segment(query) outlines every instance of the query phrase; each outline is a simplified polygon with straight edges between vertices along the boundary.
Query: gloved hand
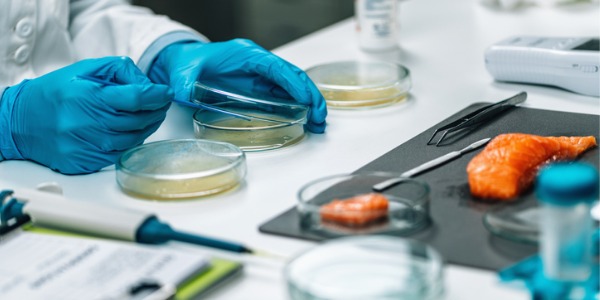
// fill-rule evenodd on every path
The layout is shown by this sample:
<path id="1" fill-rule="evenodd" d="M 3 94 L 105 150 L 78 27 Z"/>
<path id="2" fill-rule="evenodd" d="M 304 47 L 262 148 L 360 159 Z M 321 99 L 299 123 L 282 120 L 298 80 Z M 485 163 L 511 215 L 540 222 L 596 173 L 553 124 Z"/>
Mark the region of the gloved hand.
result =
<path id="1" fill-rule="evenodd" d="M 165 116 L 174 94 L 168 86 L 153 84 L 128 57 L 108 57 L 104 58 L 84 60 L 35 79 L 24 81 L 7 89 L 4 93 L 0 102 L 0 150 L 5 159 L 28 159 L 47 166 L 56 171 L 66 174 L 77 174 L 93 172 L 114 163 L 123 151 L 140 144 L 159 127 Z M 80 78 L 81 74 L 113 82 L 119 85 L 106 85 Z"/>
<path id="2" fill-rule="evenodd" d="M 242 90 L 250 91 L 254 93 L 271 95 L 277 97 L 290 97 L 303 104 L 310 105 L 311 109 L 308 125 L 308 130 L 315 133 L 323 133 L 326 125 L 325 120 L 327 113 L 325 101 L 320 92 L 304 71 L 248 40 L 239 39 L 224 42 L 203 43 L 197 42 L 172 44 L 161 51 L 147 75 L 155 82 L 171 85 L 174 90 L 176 100 L 190 101 L 194 81 L 208 80 L 220 82 L 226 81 Z"/>

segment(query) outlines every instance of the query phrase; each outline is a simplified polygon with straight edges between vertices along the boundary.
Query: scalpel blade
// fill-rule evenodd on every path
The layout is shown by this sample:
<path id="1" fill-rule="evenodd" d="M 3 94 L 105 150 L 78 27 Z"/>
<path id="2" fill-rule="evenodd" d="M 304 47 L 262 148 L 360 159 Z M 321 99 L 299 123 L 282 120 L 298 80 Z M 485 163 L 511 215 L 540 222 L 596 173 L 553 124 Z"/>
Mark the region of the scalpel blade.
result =
<path id="1" fill-rule="evenodd" d="M 405 180 L 406 179 L 425 171 L 440 165 L 446 162 L 461 156 L 463 154 L 476 149 L 488 143 L 492 138 L 487 138 L 478 141 L 460 150 L 451 152 L 427 162 L 420 165 L 403 173 L 397 178 L 393 178 L 373 185 L 372 189 L 377 192 L 381 192 Z"/>

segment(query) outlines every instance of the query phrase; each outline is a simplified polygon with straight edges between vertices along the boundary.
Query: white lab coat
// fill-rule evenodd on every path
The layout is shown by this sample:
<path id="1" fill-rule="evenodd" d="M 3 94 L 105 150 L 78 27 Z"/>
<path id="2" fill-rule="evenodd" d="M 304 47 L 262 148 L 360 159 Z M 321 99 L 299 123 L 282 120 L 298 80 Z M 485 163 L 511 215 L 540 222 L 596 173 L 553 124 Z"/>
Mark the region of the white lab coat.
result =
<path id="1" fill-rule="evenodd" d="M 85 58 L 109 56 L 130 56 L 136 64 L 144 52 L 156 39 L 167 33 L 177 31 L 192 31 L 191 29 L 163 16 L 154 15 L 149 9 L 133 6 L 124 0 L 0 0 L 0 96 L 5 86 L 13 85 L 25 79 L 37 77 Z"/>

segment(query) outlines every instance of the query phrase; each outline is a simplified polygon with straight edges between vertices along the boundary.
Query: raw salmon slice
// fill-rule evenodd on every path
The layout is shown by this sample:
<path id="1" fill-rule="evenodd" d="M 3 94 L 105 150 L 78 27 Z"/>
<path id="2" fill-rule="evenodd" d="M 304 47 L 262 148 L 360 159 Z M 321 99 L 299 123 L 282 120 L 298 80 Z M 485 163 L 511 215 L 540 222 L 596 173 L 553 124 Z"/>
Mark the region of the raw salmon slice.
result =
<path id="1" fill-rule="evenodd" d="M 377 220 L 386 217 L 388 212 L 389 201 L 384 195 L 377 193 L 368 193 L 345 199 L 336 199 L 325 205 L 321 206 L 320 211 L 321 220 L 356 226 L 360 226 Z"/>
<path id="2" fill-rule="evenodd" d="M 594 136 L 578 137 L 546 137 L 534 135 L 514 133 L 515 134 L 503 134 L 496 137 L 487 145 L 485 149 L 471 160 L 467 167 L 468 178 L 471 194 L 480 198 L 510 199 L 515 197 L 532 184 L 539 169 L 549 163 L 557 161 L 572 160 L 588 149 L 597 145 Z"/>

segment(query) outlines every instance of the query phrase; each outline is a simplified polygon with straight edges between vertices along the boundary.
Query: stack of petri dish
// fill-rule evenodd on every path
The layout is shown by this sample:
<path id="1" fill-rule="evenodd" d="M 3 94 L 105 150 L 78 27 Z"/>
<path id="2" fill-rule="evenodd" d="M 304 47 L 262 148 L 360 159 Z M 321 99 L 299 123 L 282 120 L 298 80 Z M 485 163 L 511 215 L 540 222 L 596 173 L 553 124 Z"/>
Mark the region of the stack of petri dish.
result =
<path id="1" fill-rule="evenodd" d="M 305 71 L 317 86 L 326 100 L 328 107 L 342 109 L 366 109 L 386 106 L 407 100 L 411 84 L 410 71 L 405 67 L 395 63 L 380 61 L 340 61 L 314 66 Z"/>
<path id="2" fill-rule="evenodd" d="M 245 177 L 246 171 L 245 154 L 237 147 L 228 143 L 194 139 L 182 139 L 180 140 L 166 140 L 144 144 L 126 151 L 120 158 L 116 164 L 117 182 L 123 191 L 134 196 L 151 199 L 166 200 L 205 196 L 226 191 L 234 188 L 240 184 Z"/>
<path id="3" fill-rule="evenodd" d="M 203 107 L 193 115 L 195 138 L 221 141 L 233 144 L 245 151 L 263 151 L 286 147 L 300 142 L 305 134 L 305 126 L 309 113 L 309 107 L 298 103 L 292 99 L 280 98 L 238 90 L 234 87 L 212 82 L 196 82 L 194 90 L 193 101 Z"/>

